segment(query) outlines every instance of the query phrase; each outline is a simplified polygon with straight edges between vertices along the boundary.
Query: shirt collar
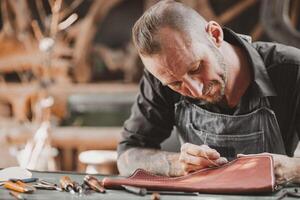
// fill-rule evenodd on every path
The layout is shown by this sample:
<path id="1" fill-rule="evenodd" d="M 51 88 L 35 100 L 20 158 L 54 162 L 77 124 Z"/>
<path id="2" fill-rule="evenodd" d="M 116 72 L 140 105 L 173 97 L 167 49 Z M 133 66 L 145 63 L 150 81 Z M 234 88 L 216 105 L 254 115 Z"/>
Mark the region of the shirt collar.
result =
<path id="1" fill-rule="evenodd" d="M 275 91 L 272 83 L 266 70 L 265 64 L 264 63 L 261 57 L 257 51 L 251 44 L 251 38 L 250 36 L 242 35 L 238 34 L 227 28 L 223 28 L 224 36 L 225 40 L 228 42 L 233 44 L 242 46 L 246 53 L 253 70 L 253 81 L 250 87 L 251 92 L 254 96 L 258 95 L 258 97 L 271 96 L 276 96 L 276 92 Z"/>

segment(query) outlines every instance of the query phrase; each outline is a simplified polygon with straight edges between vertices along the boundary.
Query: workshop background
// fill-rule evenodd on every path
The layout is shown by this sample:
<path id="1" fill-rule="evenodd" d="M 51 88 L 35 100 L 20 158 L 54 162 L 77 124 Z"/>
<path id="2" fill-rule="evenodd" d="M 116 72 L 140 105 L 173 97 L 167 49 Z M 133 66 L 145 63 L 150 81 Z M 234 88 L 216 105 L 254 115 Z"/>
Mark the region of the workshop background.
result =
<path id="1" fill-rule="evenodd" d="M 109 174 L 117 174 L 116 163 L 116 149 L 120 136 L 122 125 L 130 113 L 130 108 L 137 94 L 139 80 L 143 70 L 143 66 L 133 46 L 131 39 L 131 28 L 143 11 L 159 0 L 5 0 L 1 0 L 0 39 L 0 168 L 19 165 L 31 169 L 52 171 L 61 170 Z M 250 35 L 253 40 L 275 41 L 295 46 L 300 48 L 300 0 L 182 0 L 182 2 L 194 8 L 207 19 L 214 20 L 240 33 Z M 164 150 L 177 151 L 179 145 L 176 136 L 172 135 L 163 145 Z"/>

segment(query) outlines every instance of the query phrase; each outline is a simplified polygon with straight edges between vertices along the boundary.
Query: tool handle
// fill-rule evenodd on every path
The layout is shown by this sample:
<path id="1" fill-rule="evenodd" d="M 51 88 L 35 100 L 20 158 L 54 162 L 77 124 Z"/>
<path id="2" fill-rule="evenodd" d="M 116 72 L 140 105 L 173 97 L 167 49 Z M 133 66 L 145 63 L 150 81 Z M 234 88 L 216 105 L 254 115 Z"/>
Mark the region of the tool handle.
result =
<path id="1" fill-rule="evenodd" d="M 123 188 L 127 191 L 131 193 L 136 194 L 142 196 L 148 195 L 147 194 L 147 190 L 146 188 L 142 188 L 133 186 L 126 185 L 122 185 Z"/>
<path id="2" fill-rule="evenodd" d="M 35 182 L 39 180 L 38 178 L 33 178 L 19 179 L 11 178 L 13 179 L 10 179 L 8 180 L 14 182 L 21 181 L 25 183 L 28 183 Z"/>
<path id="3" fill-rule="evenodd" d="M 83 192 L 83 188 L 82 187 L 78 182 L 74 181 L 73 183 L 75 192 L 82 193 Z"/>
<path id="4" fill-rule="evenodd" d="M 71 187 L 72 188 L 74 187 L 73 183 L 69 176 L 64 176 L 60 178 L 60 183 L 63 189 L 64 188 L 66 190 L 67 190 Z"/>
<path id="5" fill-rule="evenodd" d="M 19 181 L 16 182 L 17 184 L 23 187 L 29 192 L 34 192 L 36 189 L 32 186 L 28 184 L 24 183 L 24 182 L 19 180 Z"/>
<path id="6" fill-rule="evenodd" d="M 69 192 L 73 194 L 75 194 L 73 181 L 71 179 L 69 176 L 64 176 L 60 178 L 60 183 L 62 187 L 64 190 Z"/>
<path id="7" fill-rule="evenodd" d="M 96 191 L 101 193 L 105 193 L 106 191 L 104 187 L 102 186 L 101 185 L 97 178 L 96 178 L 92 176 L 86 175 L 84 178 L 84 183 L 86 184 L 92 189 Z"/>
<path id="8" fill-rule="evenodd" d="M 20 200 L 25 200 L 25 198 L 23 198 L 23 197 L 20 193 L 12 191 L 10 191 L 9 194 L 13 196 L 15 199 Z"/>
<path id="9" fill-rule="evenodd" d="M 12 181 L 8 181 L 4 183 L 4 187 L 7 189 L 22 193 L 25 193 L 26 191 L 26 189 L 22 186 L 16 183 L 10 182 Z"/>

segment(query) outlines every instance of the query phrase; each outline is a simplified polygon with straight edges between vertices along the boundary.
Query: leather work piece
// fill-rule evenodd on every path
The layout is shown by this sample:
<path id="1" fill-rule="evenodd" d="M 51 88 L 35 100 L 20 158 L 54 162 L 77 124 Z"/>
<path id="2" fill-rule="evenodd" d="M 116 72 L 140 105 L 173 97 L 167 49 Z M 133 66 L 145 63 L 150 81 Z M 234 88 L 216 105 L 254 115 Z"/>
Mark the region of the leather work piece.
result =
<path id="1" fill-rule="evenodd" d="M 127 185 L 139 187 L 143 187 L 149 190 L 178 191 L 223 194 L 252 194 L 273 192 L 275 188 L 275 179 L 273 169 L 273 160 L 271 155 L 256 155 L 254 156 L 244 156 L 236 159 L 222 166 L 218 167 L 204 169 L 179 177 L 158 176 L 141 169 L 137 169 L 132 175 L 127 178 L 109 178 L 107 177 L 102 180 L 103 187 L 110 189 L 120 189 L 122 185 Z"/>

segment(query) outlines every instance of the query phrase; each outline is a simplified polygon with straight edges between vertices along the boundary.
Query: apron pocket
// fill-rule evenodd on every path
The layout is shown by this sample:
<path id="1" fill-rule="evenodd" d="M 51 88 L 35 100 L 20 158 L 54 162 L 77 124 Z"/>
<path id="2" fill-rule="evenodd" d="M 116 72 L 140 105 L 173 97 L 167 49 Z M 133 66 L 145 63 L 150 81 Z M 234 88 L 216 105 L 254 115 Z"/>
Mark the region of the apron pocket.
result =
<path id="1" fill-rule="evenodd" d="M 188 142 L 198 145 L 205 144 L 214 149 L 218 151 L 222 156 L 227 158 L 230 160 L 236 157 L 236 155 L 240 153 L 245 154 L 254 154 L 261 153 L 265 151 L 264 146 L 264 135 L 263 131 L 260 131 L 248 133 L 217 134 L 200 129 L 196 129 L 192 123 L 187 126 L 191 132 L 188 133 Z"/>

